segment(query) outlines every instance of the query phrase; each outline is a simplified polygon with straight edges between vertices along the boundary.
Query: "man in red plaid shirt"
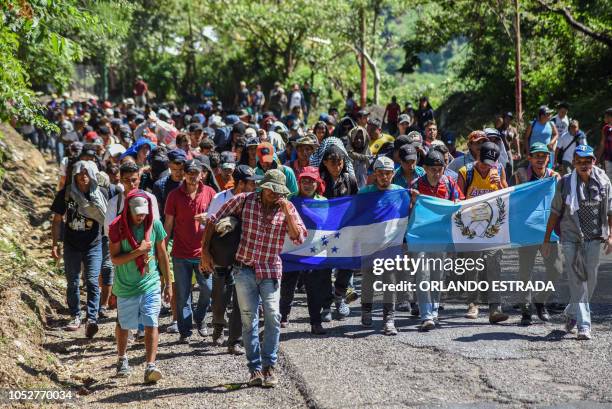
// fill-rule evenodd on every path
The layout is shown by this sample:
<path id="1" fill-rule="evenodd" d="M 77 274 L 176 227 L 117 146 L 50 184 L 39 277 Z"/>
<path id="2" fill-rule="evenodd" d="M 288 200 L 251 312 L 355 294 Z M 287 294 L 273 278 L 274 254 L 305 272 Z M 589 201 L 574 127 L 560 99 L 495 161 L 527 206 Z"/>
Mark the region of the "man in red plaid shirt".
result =
<path id="1" fill-rule="evenodd" d="M 233 268 L 235 279 L 235 286 L 242 319 L 242 335 L 250 372 L 249 385 L 274 387 L 278 382 L 274 370 L 279 344 L 281 315 L 279 311 L 280 289 L 280 281 L 282 274 L 282 262 L 280 257 L 286 234 L 296 244 L 302 244 L 307 232 L 302 220 L 295 208 L 285 197 L 291 192 L 287 189 L 285 176 L 282 171 L 275 169 L 267 171 L 260 185 L 261 191 L 237 195 L 224 204 L 215 215 L 211 215 L 204 233 L 200 268 L 204 271 L 212 271 L 213 260 L 209 250 L 210 241 L 214 231 L 214 227 L 219 220 L 231 215 L 238 217 L 241 221 L 241 238 L 236 257 L 236 263 Z M 259 298 L 263 302 L 265 328 L 263 344 L 260 349 L 258 321 Z"/>

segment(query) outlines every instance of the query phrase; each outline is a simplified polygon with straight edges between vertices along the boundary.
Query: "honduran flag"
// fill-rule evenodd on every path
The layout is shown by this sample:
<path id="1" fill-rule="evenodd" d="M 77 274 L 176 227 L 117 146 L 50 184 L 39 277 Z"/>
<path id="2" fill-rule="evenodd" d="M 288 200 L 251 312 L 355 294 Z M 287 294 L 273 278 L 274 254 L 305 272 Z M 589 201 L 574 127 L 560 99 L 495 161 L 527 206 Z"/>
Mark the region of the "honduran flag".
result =
<path id="1" fill-rule="evenodd" d="M 497 248 L 518 247 L 542 244 L 550 211 L 551 202 L 555 192 L 556 178 L 547 178 L 537 181 L 518 185 L 456 203 L 420 194 L 411 213 L 406 238 L 409 251 L 445 251 L 452 252 L 478 251 Z M 556 240 L 556 235 L 550 239 Z"/>
<path id="2" fill-rule="evenodd" d="M 409 193 L 405 189 L 400 190 L 367 193 L 327 200 L 316 200 L 297 198 L 292 200 L 308 231 L 308 236 L 303 244 L 295 245 L 287 238 L 281 255 L 284 271 L 294 271 L 329 268 L 339 268 L 360 269 L 363 261 L 368 258 L 389 252 L 395 253 L 401 250 L 408 222 Z"/>

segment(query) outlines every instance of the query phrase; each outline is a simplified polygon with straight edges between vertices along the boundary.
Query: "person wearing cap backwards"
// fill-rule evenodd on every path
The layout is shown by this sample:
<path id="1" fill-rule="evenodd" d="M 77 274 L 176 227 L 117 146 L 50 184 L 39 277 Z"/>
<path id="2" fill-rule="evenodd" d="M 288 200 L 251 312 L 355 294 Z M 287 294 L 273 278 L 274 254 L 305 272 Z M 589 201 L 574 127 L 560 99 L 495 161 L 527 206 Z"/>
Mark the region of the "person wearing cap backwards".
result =
<path id="1" fill-rule="evenodd" d="M 299 175 L 303 172 L 306 167 L 309 167 L 309 161 L 311 156 L 315 150 L 318 145 L 316 136 L 312 134 L 307 135 L 298 139 L 296 143 L 296 159 L 290 162 L 289 165 L 293 170 L 295 175 L 298 179 L 298 186 L 299 184 Z"/>
<path id="2" fill-rule="evenodd" d="M 565 175 L 559 182 L 551 204 L 551 210 L 542 247 L 542 255 L 548 257 L 552 251 L 550 239 L 553 230 L 559 222 L 560 238 L 570 290 L 570 301 L 564 312 L 566 319 L 565 329 L 569 333 L 574 333 L 578 329 L 577 340 L 591 340 L 591 318 L 589 302 L 594 292 L 597 279 L 602 242 L 606 255 L 612 252 L 612 187 L 609 179 L 603 170 L 595 166 L 596 158 L 592 147 L 584 144 L 576 148 L 573 162 L 574 168 L 571 174 Z"/>
<path id="3" fill-rule="evenodd" d="M 231 268 L 215 266 L 213 278 L 212 297 L 212 317 L 213 332 L 212 339 L 213 345 L 220 346 L 225 342 L 223 329 L 226 324 L 225 317 L 229 296 L 233 298 L 233 306 L 228 325 L 229 332 L 227 342 L 228 354 L 239 355 L 245 354 L 241 345 L 242 339 L 240 314 L 234 282 L 234 276 Z M 254 192 L 256 188 L 256 182 L 263 178 L 255 173 L 254 169 L 246 165 L 238 165 L 234 170 L 233 174 L 234 186 L 215 195 L 208 209 L 208 214 L 213 215 L 228 201 L 235 196 L 242 193 Z"/>
<path id="4" fill-rule="evenodd" d="M 357 192 L 360 194 L 403 189 L 401 186 L 393 184 L 392 180 L 395 172 L 393 160 L 383 156 L 377 158 L 373 166 L 374 172 L 374 183 L 363 187 Z M 364 271 L 362 285 L 362 313 L 361 322 L 364 327 L 369 328 L 372 326 L 372 317 L 373 281 L 374 277 L 372 273 Z M 397 335 L 397 330 L 394 324 L 395 300 L 395 294 L 388 291 L 384 292 L 383 313 L 383 331 L 385 335 Z M 394 273 L 385 273 L 384 281 L 388 283 L 395 280 Z"/>
<path id="5" fill-rule="evenodd" d="M 447 162 L 444 156 L 441 152 L 434 148 L 430 150 L 424 159 L 423 163 L 425 174 L 421 176 L 411 184 L 412 205 L 418 194 L 422 194 L 447 200 L 451 200 L 455 201 L 464 199 L 463 194 L 453 179 L 444 174 Z M 438 320 L 438 311 L 441 293 L 438 291 L 425 291 L 421 290 L 420 283 L 424 281 L 444 281 L 444 271 L 437 269 L 420 268 L 416 274 L 417 292 L 417 297 L 421 322 L 419 329 L 422 331 L 428 331 L 434 329 Z M 433 259 L 445 257 L 443 253 L 426 253 L 428 257 Z M 425 252 L 417 254 L 417 258 L 425 258 Z"/>
<path id="6" fill-rule="evenodd" d="M 144 375 L 144 383 L 154 383 L 162 378 L 161 372 L 155 365 L 158 343 L 158 319 L 161 307 L 161 293 L 159 268 L 165 279 L 165 283 L 170 283 L 169 263 L 164 241 L 166 233 L 160 220 L 153 218 L 151 201 L 144 191 L 133 190 L 127 196 L 123 212 L 109 226 L 110 251 L 111 257 L 116 269 L 116 277 L 113 287 L 113 292 L 117 297 L 117 322 L 115 328 L 118 359 L 116 368 L 117 376 L 128 377 L 130 370 L 127 354 L 127 349 L 129 330 L 138 328 L 140 324 L 144 325 L 144 336 L 146 367 Z M 163 291 L 164 301 L 169 302 L 172 296 L 172 286 L 165 285 Z"/>
<path id="7" fill-rule="evenodd" d="M 457 157 L 451 161 L 452 162 L 448 165 L 448 169 L 458 172 L 460 168 L 476 161 L 480 154 L 480 146 L 487 141 L 487 137 L 485 133 L 481 130 L 477 130 L 471 132 L 468 136 L 468 150 L 463 156 Z"/>
<path id="8" fill-rule="evenodd" d="M 176 293 L 175 297 L 178 316 L 178 327 L 180 334 L 180 342 L 188 344 L 192 333 L 192 324 L 194 320 L 199 335 L 204 338 L 208 335 L 204 321 L 209 304 L 212 287 L 212 278 L 209 270 L 202 272 L 198 270 L 203 229 L 203 224 L 206 220 L 206 212 L 211 201 L 215 194 L 215 190 L 202 182 L 205 177 L 210 177 L 208 170 L 204 171 L 204 167 L 199 160 L 195 159 L 186 162 L 184 167 L 185 173 L 185 178 L 179 187 L 169 193 L 165 206 L 165 220 L 164 227 L 168 236 L 173 236 L 173 246 L 171 251 Z M 193 273 L 200 287 L 200 293 L 196 309 L 192 312 L 191 290 Z"/>
<path id="9" fill-rule="evenodd" d="M 462 167 L 459 171 L 458 186 L 467 199 L 473 198 L 508 187 L 504 168 L 498 162 L 500 155 L 499 147 L 494 142 L 484 142 L 480 148 L 480 152 L 477 160 Z M 498 249 L 467 253 L 466 258 L 481 258 L 485 259 L 486 276 L 489 283 L 500 280 L 502 250 Z M 493 324 L 508 320 L 508 315 L 502 312 L 500 292 L 488 291 L 489 311 L 489 322 Z M 468 292 L 468 309 L 465 317 L 471 319 L 477 319 L 479 311 L 477 303 L 478 291 Z M 468 281 L 476 281 L 479 272 L 475 270 L 467 274 Z"/>
<path id="10" fill-rule="evenodd" d="M 285 176 L 286 185 L 290 192 L 290 193 L 294 193 L 298 191 L 297 181 L 294 172 L 290 167 L 280 164 L 274 151 L 274 147 L 268 142 L 261 142 L 257 148 L 257 153 L 258 163 L 255 170 L 257 175 L 263 176 L 265 172 L 271 169 L 279 169 Z"/>
<path id="11" fill-rule="evenodd" d="M 80 160 L 73 165 L 71 183 L 57 193 L 51 206 L 51 210 L 54 214 L 52 224 L 52 243 L 51 256 L 58 261 L 60 257 L 60 250 L 58 244 L 60 237 L 61 227 L 65 215 L 65 229 L 63 238 L 64 246 L 64 266 L 67 283 L 67 301 L 72 319 L 64 329 L 68 331 L 76 331 L 81 327 L 80 286 L 81 265 L 83 264 L 87 291 L 87 325 L 85 333 L 88 338 L 92 338 L 98 331 L 98 313 L 100 294 L 98 281 L 102 263 L 102 245 L 101 240 L 108 197 L 106 189 L 99 186 L 97 180 L 98 170 L 93 162 Z"/>
<path id="12" fill-rule="evenodd" d="M 307 302 L 311 327 L 311 332 L 316 335 L 323 335 L 327 332 L 321 327 L 321 314 L 324 302 L 331 296 L 330 289 L 332 288 L 331 273 L 330 269 L 323 269 L 321 270 L 316 270 L 285 272 L 282 277 L 281 284 L 280 308 L 281 320 L 281 328 L 285 328 L 288 326 L 291 309 L 297 284 L 300 277 L 304 279 L 306 288 Z M 318 169 L 311 166 L 306 166 L 298 178 L 299 193 L 288 196 L 290 199 L 299 198 L 317 200 L 327 200 L 322 194 L 325 190 L 325 184 L 320 177 Z"/>
<path id="13" fill-rule="evenodd" d="M 559 135 L 557 128 L 553 122 L 551 122 L 551 115 L 553 110 L 544 105 L 538 109 L 538 117 L 529 124 L 525 132 L 523 148 L 527 154 L 532 144 L 536 142 L 544 143 L 548 148 L 551 153 L 551 158 L 548 166 L 551 167 L 554 162 L 554 152 Z"/>
<path id="14" fill-rule="evenodd" d="M 549 177 L 553 177 L 559 180 L 561 175 L 551 169 L 547 168 L 550 153 L 546 145 L 537 141 L 530 148 L 528 159 L 528 163 L 526 167 L 520 167 L 514 174 L 514 184 L 517 185 L 534 181 Z M 541 246 L 531 246 L 521 247 L 518 249 L 519 255 L 519 279 L 526 283 L 531 279 L 536 257 Z M 554 282 L 558 280 L 561 274 L 562 264 L 558 243 L 551 244 L 549 256 L 543 258 L 546 270 L 546 276 L 548 281 Z M 535 295 L 535 306 L 538 317 L 543 321 L 550 321 L 550 316 L 545 305 L 550 295 L 550 293 L 542 292 Z M 521 325 L 530 325 L 532 322 L 532 311 L 531 304 L 532 296 L 531 292 L 525 292 L 521 305 L 521 310 L 522 314 Z"/>
<path id="15" fill-rule="evenodd" d="M 278 169 L 269 169 L 264 176 L 259 191 L 235 196 L 223 205 L 214 215 L 210 215 L 204 234 L 202 245 L 200 268 L 204 271 L 212 271 L 214 267 L 209 247 L 216 223 L 222 218 L 232 215 L 241 219 L 241 238 L 236 255 L 236 260 L 233 270 L 235 274 L 235 286 L 242 319 L 242 333 L 250 374 L 249 385 L 253 386 L 262 385 L 270 387 L 277 385 L 278 379 L 275 373 L 280 333 L 280 315 L 279 311 L 280 289 L 280 281 L 282 274 L 282 262 L 280 256 L 286 235 L 296 244 L 302 244 L 307 234 L 304 224 L 294 205 L 285 198 L 291 193 L 287 187 L 284 173 Z M 264 318 L 265 325 L 263 343 L 260 348 L 258 314 L 260 299 L 263 304 Z"/>

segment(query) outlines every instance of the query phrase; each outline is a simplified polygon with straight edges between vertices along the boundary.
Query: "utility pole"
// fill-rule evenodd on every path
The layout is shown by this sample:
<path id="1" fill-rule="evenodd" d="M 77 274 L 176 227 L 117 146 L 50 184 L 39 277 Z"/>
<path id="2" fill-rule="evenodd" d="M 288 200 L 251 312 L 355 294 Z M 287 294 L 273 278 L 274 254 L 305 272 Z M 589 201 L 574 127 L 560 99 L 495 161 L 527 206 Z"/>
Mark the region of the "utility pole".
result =
<path id="1" fill-rule="evenodd" d="M 361 97 L 360 101 L 360 105 L 363 109 L 366 105 L 367 89 L 366 62 L 365 55 L 366 33 L 366 26 L 365 11 L 363 7 L 361 7 L 359 12 L 360 16 L 360 45 L 361 49 L 360 56 L 361 80 L 360 91 Z"/>
<path id="2" fill-rule="evenodd" d="M 514 0 L 515 12 L 515 106 L 517 127 L 521 133 L 523 129 L 523 118 L 522 95 L 521 63 L 521 46 L 520 21 L 519 0 Z"/>

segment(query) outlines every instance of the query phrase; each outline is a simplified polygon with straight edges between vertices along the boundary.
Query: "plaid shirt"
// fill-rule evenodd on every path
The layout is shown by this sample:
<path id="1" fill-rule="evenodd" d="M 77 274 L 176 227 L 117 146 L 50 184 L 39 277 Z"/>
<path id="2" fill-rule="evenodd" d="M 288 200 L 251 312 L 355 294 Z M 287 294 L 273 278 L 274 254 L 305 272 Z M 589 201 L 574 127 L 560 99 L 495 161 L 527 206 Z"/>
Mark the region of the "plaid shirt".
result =
<path id="1" fill-rule="evenodd" d="M 241 219 L 241 239 L 236 256 L 236 260 L 254 268 L 257 280 L 266 279 L 280 279 L 282 275 L 282 263 L 280 256 L 288 229 L 285 215 L 280 208 L 268 215 L 264 215 L 260 193 L 254 193 L 240 194 L 232 198 L 221 207 L 214 216 L 210 216 L 209 221 L 214 224 L 222 218 L 232 215 Z M 302 244 L 307 235 L 307 231 L 293 204 L 289 203 L 290 213 L 297 223 L 301 234 L 293 243 Z M 239 215 L 242 208 L 242 217 Z"/>

